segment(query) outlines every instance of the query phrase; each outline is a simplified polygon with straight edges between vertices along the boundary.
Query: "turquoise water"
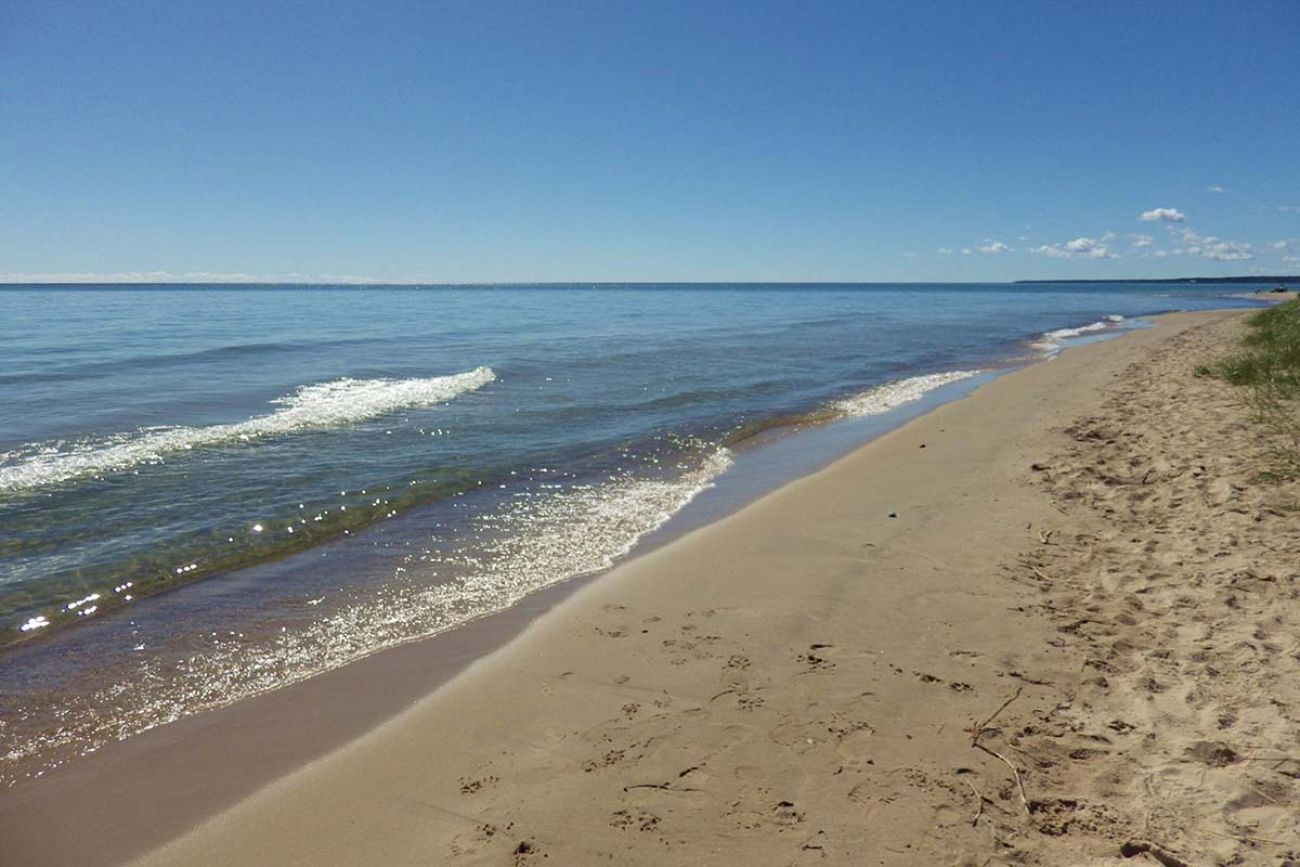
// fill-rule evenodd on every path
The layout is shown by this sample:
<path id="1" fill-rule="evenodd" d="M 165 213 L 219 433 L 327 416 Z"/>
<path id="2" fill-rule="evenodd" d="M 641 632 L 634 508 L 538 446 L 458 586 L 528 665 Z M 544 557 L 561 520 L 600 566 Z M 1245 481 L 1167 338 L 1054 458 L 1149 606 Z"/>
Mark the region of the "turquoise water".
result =
<path id="1" fill-rule="evenodd" d="M 974 374 L 1050 353 L 1077 328 L 1100 335 L 1147 313 L 1245 304 L 1231 287 L 935 285 L 638 286 L 9 288 L 0 290 L 0 643 L 0 721 L 14 737 L 8 759 L 21 762 L 52 748 L 116 736 L 307 676 L 386 646 L 453 627 L 557 581 L 605 567 L 716 482 L 755 435 L 785 426 L 882 414 Z"/>

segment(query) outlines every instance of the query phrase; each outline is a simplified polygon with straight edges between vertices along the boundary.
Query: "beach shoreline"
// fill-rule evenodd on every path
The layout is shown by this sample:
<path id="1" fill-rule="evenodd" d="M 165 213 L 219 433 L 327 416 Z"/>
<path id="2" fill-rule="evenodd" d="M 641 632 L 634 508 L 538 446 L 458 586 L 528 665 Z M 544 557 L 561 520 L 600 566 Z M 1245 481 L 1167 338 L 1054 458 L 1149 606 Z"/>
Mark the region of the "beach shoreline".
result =
<path id="1" fill-rule="evenodd" d="M 1076 416 L 1089 411 L 1115 378 L 1152 348 L 1200 324 L 1228 321 L 1236 311 L 1163 316 L 1158 326 L 1022 368 L 886 434 L 811 476 L 790 483 L 732 515 L 631 560 L 593 581 L 580 580 L 539 593 L 512 616 L 531 619 L 521 635 L 488 634 L 445 685 L 430 682 L 426 642 L 400 648 L 265 697 L 287 723 L 279 746 L 293 742 L 293 725 L 310 725 L 310 691 L 396 696 L 412 707 L 355 741 L 341 735 L 325 756 L 294 772 L 290 762 L 266 777 L 277 781 L 155 853 L 146 863 L 257 863 L 292 850 L 280 863 L 354 863 L 361 854 L 389 863 L 540 863 L 545 856 L 580 864 L 607 856 L 629 863 L 726 863 L 791 844 L 783 863 L 809 858 L 845 859 L 851 850 L 900 859 L 985 851 L 1001 800 L 988 786 L 1006 787 L 1005 766 L 971 749 L 965 725 L 1015 692 L 1026 707 L 1047 701 L 1045 682 L 1082 681 L 1065 647 L 1054 646 L 1051 618 L 1026 610 L 1028 590 L 1002 573 L 1060 519 L 1049 492 L 1028 482 L 1036 454 Z M 57 817 L 12 802 L 0 807 L 0 824 L 28 863 L 66 863 L 71 853 Z M 147 778 L 186 737 L 239 737 L 239 728 L 217 711 L 161 729 L 152 749 L 122 765 Z M 77 823 L 87 830 L 81 851 L 110 864 L 143 851 L 126 824 L 103 810 Z M 178 804 L 161 842 L 220 803 L 201 800 L 224 775 L 211 756 L 177 771 L 199 800 Z M 845 822 L 888 813 L 880 838 L 845 839 Z M 986 810 L 991 817 L 967 831 L 955 803 Z M 955 586 L 948 571 L 972 568 L 974 577 Z M 940 756 L 966 770 L 939 773 Z M 560 833 L 571 816 L 582 833 Z M 841 789 L 836 806 L 819 790 Z M 103 794 L 68 785 L 102 804 Z"/>

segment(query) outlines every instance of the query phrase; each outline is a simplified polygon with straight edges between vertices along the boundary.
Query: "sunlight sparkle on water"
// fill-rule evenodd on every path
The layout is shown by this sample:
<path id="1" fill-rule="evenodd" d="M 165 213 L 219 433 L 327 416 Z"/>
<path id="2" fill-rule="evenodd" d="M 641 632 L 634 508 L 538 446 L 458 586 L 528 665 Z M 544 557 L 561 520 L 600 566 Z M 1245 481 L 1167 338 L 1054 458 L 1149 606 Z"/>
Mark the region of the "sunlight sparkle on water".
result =
<path id="1" fill-rule="evenodd" d="M 15 766 L 45 754 L 48 768 L 62 759 L 214 707 L 291 684 L 389 647 L 442 632 L 515 603 L 525 596 L 561 580 L 605 569 L 712 483 L 730 462 L 729 452 L 700 450 L 701 462 L 679 478 L 641 477 L 634 471 L 616 475 L 614 481 L 561 487 L 545 484 L 503 504 L 496 512 L 476 517 L 456 544 L 426 549 L 403 559 L 399 581 L 331 608 L 323 595 L 304 599 L 304 609 L 321 613 L 266 636 L 224 630 L 212 632 L 204 647 L 170 656 L 156 644 L 132 643 L 138 664 L 131 677 L 107 683 L 87 695 L 67 697 L 56 724 L 18 742 L 3 757 Z"/>

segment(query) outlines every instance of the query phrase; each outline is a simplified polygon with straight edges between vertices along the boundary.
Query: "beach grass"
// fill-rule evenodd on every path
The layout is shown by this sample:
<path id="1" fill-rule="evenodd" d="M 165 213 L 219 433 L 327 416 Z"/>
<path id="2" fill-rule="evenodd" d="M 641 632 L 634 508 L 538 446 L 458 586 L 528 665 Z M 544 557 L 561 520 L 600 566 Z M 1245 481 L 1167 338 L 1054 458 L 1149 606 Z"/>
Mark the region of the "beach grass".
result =
<path id="1" fill-rule="evenodd" d="M 1243 340 L 1241 350 L 1220 360 L 1215 365 L 1197 371 L 1213 374 L 1245 390 L 1255 421 L 1259 423 L 1270 439 L 1270 467 L 1260 474 L 1262 478 L 1283 479 L 1300 478 L 1300 297 L 1252 315 L 1247 322 L 1251 330 Z"/>

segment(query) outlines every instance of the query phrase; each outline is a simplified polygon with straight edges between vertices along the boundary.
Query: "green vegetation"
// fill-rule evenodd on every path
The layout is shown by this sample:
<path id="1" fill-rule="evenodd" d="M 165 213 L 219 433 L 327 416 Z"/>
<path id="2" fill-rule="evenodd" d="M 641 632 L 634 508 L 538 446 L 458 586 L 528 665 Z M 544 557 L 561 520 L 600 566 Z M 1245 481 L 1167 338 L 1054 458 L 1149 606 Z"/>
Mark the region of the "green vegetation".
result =
<path id="1" fill-rule="evenodd" d="M 1277 479 L 1300 479 L 1300 297 L 1253 315 L 1248 321 L 1252 332 L 1243 340 L 1243 350 L 1222 360 L 1208 371 L 1235 385 L 1248 389 L 1248 403 L 1270 437 L 1273 466 L 1265 475 Z"/>

